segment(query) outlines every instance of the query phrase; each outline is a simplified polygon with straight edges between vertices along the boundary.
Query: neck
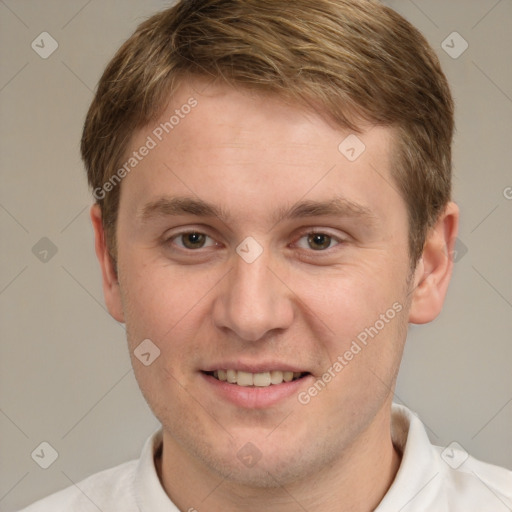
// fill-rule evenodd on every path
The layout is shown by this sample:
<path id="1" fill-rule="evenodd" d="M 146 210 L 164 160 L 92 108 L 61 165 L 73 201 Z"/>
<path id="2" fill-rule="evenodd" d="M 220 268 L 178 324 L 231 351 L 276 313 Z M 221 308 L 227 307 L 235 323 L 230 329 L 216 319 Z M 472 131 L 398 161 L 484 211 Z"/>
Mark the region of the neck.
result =
<path id="1" fill-rule="evenodd" d="M 213 471 L 183 448 L 164 429 L 163 440 L 163 450 L 161 460 L 157 460 L 157 469 L 166 492 L 180 510 L 206 509 L 212 512 L 234 512 L 240 510 L 251 512 L 270 509 L 274 512 L 289 512 L 301 509 L 310 512 L 370 512 L 376 508 L 391 485 L 399 468 L 401 455 L 393 446 L 390 429 L 390 407 L 385 411 L 381 410 L 370 427 L 341 454 L 334 464 L 327 465 L 320 471 L 315 471 L 306 478 L 285 485 L 272 488 L 249 487 L 232 481 Z"/>

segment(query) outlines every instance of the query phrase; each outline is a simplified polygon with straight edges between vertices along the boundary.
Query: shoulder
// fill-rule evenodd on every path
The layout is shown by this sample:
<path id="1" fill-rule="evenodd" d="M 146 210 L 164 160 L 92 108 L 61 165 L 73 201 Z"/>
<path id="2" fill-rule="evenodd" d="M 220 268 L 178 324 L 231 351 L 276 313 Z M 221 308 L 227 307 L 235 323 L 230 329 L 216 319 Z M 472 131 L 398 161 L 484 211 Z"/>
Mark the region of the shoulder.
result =
<path id="1" fill-rule="evenodd" d="M 450 445 L 446 448 L 432 446 L 434 453 L 439 457 L 441 470 L 439 475 L 442 482 L 441 487 L 447 503 L 452 502 L 465 511 L 482 510 L 510 510 L 512 506 L 512 471 L 505 468 L 483 462 L 467 454 L 462 448 Z"/>
<path id="2" fill-rule="evenodd" d="M 96 512 L 100 510 L 107 512 L 122 510 L 126 512 L 138 512 L 133 489 L 133 483 L 138 461 L 134 460 L 95 474 L 76 484 L 32 504 L 19 512 L 67 512 L 72 510 L 78 512 Z"/>
<path id="3" fill-rule="evenodd" d="M 469 455 L 460 444 L 454 442 L 443 448 L 431 444 L 422 421 L 409 408 L 393 403 L 392 414 L 392 433 L 394 445 L 402 454 L 402 461 L 394 482 L 378 508 L 379 512 L 397 511 L 403 508 L 411 512 L 416 511 L 434 510 L 438 512 L 480 512 L 484 510 L 500 511 L 512 510 L 512 471 L 480 461 Z"/>

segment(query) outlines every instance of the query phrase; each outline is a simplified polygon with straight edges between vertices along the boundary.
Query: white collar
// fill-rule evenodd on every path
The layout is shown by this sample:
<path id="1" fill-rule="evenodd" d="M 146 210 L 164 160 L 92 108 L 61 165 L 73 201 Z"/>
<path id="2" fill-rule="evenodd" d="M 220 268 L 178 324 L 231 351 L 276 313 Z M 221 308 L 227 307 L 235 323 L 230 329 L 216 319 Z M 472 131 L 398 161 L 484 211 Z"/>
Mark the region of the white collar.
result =
<path id="1" fill-rule="evenodd" d="M 423 423 L 413 412 L 403 405 L 392 404 L 391 425 L 392 442 L 402 455 L 400 467 L 390 488 L 374 512 L 423 512 L 427 510 L 442 512 L 494 510 L 502 504 L 512 503 L 512 473 L 508 470 L 481 462 L 464 453 L 467 459 L 459 468 L 452 469 L 442 456 L 443 449 L 430 443 Z M 162 432 L 160 428 L 146 442 L 136 469 L 134 486 L 137 504 L 141 512 L 179 512 L 166 493 L 162 486 L 155 467 L 154 455 L 162 446 Z M 492 502 L 494 509 L 487 506 Z"/>

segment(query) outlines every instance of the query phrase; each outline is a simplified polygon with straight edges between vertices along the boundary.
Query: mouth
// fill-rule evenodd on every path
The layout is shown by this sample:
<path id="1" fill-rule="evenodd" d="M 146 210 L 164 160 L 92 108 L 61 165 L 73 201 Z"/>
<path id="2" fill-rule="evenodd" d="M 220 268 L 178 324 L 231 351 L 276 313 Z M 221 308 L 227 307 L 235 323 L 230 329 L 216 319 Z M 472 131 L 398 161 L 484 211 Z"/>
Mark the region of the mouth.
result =
<path id="1" fill-rule="evenodd" d="M 204 371 L 203 373 L 221 382 L 224 382 L 238 386 L 245 387 L 262 388 L 279 385 L 299 380 L 309 375 L 309 372 L 302 372 L 284 371 L 276 370 L 254 373 L 243 371 L 239 371 L 232 369 L 219 369 L 212 371 Z"/>

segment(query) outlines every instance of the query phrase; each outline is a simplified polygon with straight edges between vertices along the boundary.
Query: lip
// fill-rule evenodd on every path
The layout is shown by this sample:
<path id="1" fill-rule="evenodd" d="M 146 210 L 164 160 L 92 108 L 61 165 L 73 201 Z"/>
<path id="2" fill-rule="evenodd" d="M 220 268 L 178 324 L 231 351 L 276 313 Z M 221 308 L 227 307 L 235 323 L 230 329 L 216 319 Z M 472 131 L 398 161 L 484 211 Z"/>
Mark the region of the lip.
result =
<path id="1" fill-rule="evenodd" d="M 203 372 L 199 372 L 207 387 L 212 390 L 212 393 L 226 401 L 231 403 L 238 407 L 249 409 L 262 409 L 271 407 L 279 404 L 292 396 L 296 396 L 301 388 L 308 385 L 315 378 L 310 374 L 296 380 L 266 387 L 245 387 L 219 380 Z M 252 371 L 250 370 L 245 370 L 239 366 L 241 371 Z M 258 370 L 252 370 L 256 374 Z"/>
<path id="2" fill-rule="evenodd" d="M 213 364 L 201 369 L 204 372 L 212 372 L 219 369 L 226 370 L 230 370 L 243 371 L 251 373 L 259 373 L 271 371 L 289 371 L 303 373 L 311 373 L 307 370 L 298 366 L 294 366 L 289 364 L 272 361 L 256 363 L 251 363 L 239 361 L 234 361 L 232 362 L 224 362 Z"/>

